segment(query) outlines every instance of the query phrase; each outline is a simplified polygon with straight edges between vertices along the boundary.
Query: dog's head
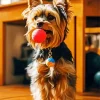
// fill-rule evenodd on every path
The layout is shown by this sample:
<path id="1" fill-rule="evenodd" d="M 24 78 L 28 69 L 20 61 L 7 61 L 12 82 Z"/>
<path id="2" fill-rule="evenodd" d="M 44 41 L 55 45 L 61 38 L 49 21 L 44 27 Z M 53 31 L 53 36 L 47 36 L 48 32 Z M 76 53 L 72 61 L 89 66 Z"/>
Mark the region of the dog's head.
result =
<path id="1" fill-rule="evenodd" d="M 52 48 L 59 46 L 61 42 L 63 42 L 68 31 L 67 26 L 70 15 L 69 6 L 70 8 L 69 1 L 67 0 L 42 0 L 44 1 L 40 0 L 28 0 L 28 7 L 23 13 L 24 17 L 28 19 L 27 20 L 28 32 L 26 33 L 26 37 L 30 45 L 34 48 L 36 48 L 36 46 L 40 46 L 41 49 Z M 47 37 L 46 35 L 46 40 L 44 42 L 40 43 L 36 43 L 33 41 L 32 40 L 32 34 L 35 29 L 43 29 L 46 33 Z M 49 4 L 45 3 L 48 2 Z"/>

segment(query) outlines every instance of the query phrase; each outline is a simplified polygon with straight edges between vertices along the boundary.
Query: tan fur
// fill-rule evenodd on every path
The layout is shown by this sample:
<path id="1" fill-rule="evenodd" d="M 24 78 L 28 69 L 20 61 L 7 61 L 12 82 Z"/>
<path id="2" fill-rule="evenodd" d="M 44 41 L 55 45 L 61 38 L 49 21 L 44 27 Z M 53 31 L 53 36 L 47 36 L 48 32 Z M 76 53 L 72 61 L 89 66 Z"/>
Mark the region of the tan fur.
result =
<path id="1" fill-rule="evenodd" d="M 36 22 L 34 20 L 34 16 L 37 15 L 37 16 L 40 15 L 44 7 L 44 11 L 46 10 L 45 14 L 47 15 L 49 13 L 55 16 L 56 18 L 56 24 L 52 23 L 54 22 L 49 23 L 49 22 L 45 20 L 44 22 L 45 24 L 43 25 L 46 25 L 42 27 L 45 29 L 49 29 L 52 30 L 54 34 L 53 35 L 49 35 L 46 37 L 48 37 L 46 41 L 43 41 L 45 42 L 41 45 L 41 49 L 42 49 L 46 48 L 51 47 L 51 48 L 59 46 L 59 44 L 63 41 L 64 35 L 64 31 L 66 24 L 65 20 L 62 19 L 61 21 L 60 18 L 57 12 L 53 10 L 52 6 L 50 4 L 51 8 L 47 8 L 47 6 L 45 7 L 41 6 L 43 5 L 41 5 L 39 6 L 34 9 L 33 8 L 34 12 L 32 11 L 29 12 L 29 17 L 28 15 L 27 20 L 28 32 L 26 34 L 27 39 L 30 44 L 31 44 L 33 48 L 35 48 L 35 44 L 31 39 L 32 33 L 37 27 L 36 26 Z M 38 20 L 40 21 L 44 20 L 42 19 Z M 23 16 L 26 16 L 26 12 L 25 15 Z"/>
<path id="2" fill-rule="evenodd" d="M 38 69 L 38 71 L 40 74 L 37 81 L 40 85 L 41 93 L 42 91 L 42 96 L 43 100 L 75 100 L 75 88 L 73 88 L 69 85 L 69 81 L 67 80 L 66 75 L 70 78 L 70 74 L 73 78 L 77 77 L 75 75 L 75 70 L 73 66 L 74 65 L 70 63 L 72 62 L 67 62 L 62 58 L 57 62 L 56 63 L 55 70 L 52 80 L 50 77 L 46 76 L 44 76 L 48 73 L 49 69 L 46 65 L 40 65 Z M 60 77 L 57 79 L 57 83 L 55 80 L 56 76 Z"/>
<path id="3" fill-rule="evenodd" d="M 58 25 L 56 25 L 52 23 L 50 23 L 47 21 L 43 22 L 45 23 L 44 29 L 48 29 L 52 30 L 54 34 L 52 35 L 54 36 L 50 35 L 46 36 L 48 37 L 46 41 L 41 45 L 41 49 L 42 49 L 46 48 L 51 47 L 51 48 L 59 46 L 59 44 L 63 41 L 64 35 L 64 31 L 66 24 L 65 20 L 61 19 L 60 18 L 58 14 L 59 12 L 58 13 L 55 11 L 54 10 L 50 4 L 51 7 L 48 8 L 47 6 L 45 7 L 42 6 L 42 5 L 38 6 L 39 4 L 41 4 L 42 1 L 40 0 L 41 1 L 37 0 L 29 0 L 29 2 L 30 8 L 29 7 L 24 11 L 23 11 L 22 15 L 23 13 L 24 18 L 28 18 L 27 19 L 28 32 L 26 33 L 26 37 L 28 41 L 32 46 L 34 49 L 36 45 L 35 44 L 31 39 L 32 33 L 37 27 L 36 26 L 36 22 L 34 20 L 34 16 L 36 16 L 37 14 L 37 16 L 41 13 L 43 9 L 46 10 L 46 16 L 49 12 L 50 13 L 56 17 L 56 24 Z M 70 4 L 68 0 L 64 1 L 66 0 L 63 0 L 63 3 L 62 0 L 58 1 L 60 0 L 53 0 L 53 3 L 57 6 L 64 6 L 67 14 L 67 25 L 68 23 L 68 22 L 71 16 L 71 12 L 69 8 L 70 6 Z M 37 6 L 39 7 L 34 8 L 36 6 Z M 58 33 L 59 31 L 59 35 L 57 35 Z M 31 10 L 32 8 L 34 9 L 32 10 Z M 43 19 L 39 20 L 42 21 L 42 20 Z M 34 13 L 35 12 L 37 13 Z"/>
<path id="4" fill-rule="evenodd" d="M 66 34 L 67 36 L 67 32 L 65 33 L 66 29 L 68 31 L 67 27 L 69 20 L 71 11 L 69 10 L 70 6 L 69 0 L 54 0 L 48 4 L 44 4 L 44 1 L 46 0 L 28 0 L 28 8 L 22 13 L 25 19 L 26 17 L 27 21 L 26 25 L 28 26 L 28 30 L 26 34 L 25 33 L 26 38 L 31 46 L 36 50 L 38 51 L 38 49 L 41 50 L 51 48 L 51 49 L 54 48 L 58 47 L 64 40 Z M 54 69 L 52 78 L 48 73 L 50 72 L 50 68 L 46 65 L 46 59 L 49 57 L 45 57 L 45 59 L 39 58 L 35 59 L 29 66 L 27 69 L 28 71 L 28 73 L 31 78 L 31 89 L 34 100 L 75 100 L 75 85 L 76 75 L 74 65 L 71 61 L 69 61 L 65 60 L 62 56 L 59 60 L 56 61 L 55 66 L 53 66 Z M 38 22 L 42 22 L 44 23 L 42 27 L 40 27 L 44 30 L 50 30 L 52 33 L 47 34 L 47 36 L 46 40 L 42 43 L 36 43 L 32 41 L 32 34 L 34 30 L 38 28 L 37 25 Z M 59 7 L 66 11 L 67 17 L 68 18 L 63 18 L 60 14 Z M 54 16 L 55 19 L 48 21 L 47 18 L 49 14 Z M 41 17 L 42 13 L 44 15 Z"/>

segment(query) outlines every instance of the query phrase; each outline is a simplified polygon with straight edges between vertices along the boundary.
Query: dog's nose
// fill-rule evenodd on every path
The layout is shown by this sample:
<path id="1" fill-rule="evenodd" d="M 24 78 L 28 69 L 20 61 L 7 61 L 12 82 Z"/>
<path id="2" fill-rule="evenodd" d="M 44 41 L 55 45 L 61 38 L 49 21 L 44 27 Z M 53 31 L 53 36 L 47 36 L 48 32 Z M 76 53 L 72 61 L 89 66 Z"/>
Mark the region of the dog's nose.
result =
<path id="1" fill-rule="evenodd" d="M 38 28 L 42 27 L 44 23 L 42 22 L 38 22 L 37 25 Z"/>

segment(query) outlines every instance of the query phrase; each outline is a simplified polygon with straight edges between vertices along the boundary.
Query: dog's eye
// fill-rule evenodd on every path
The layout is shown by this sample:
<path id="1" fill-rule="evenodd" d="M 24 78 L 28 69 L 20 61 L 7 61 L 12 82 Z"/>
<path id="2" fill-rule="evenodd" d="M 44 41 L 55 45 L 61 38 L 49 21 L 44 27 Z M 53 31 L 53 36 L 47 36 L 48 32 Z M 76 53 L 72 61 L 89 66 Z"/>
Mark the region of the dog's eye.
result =
<path id="1" fill-rule="evenodd" d="M 37 17 L 37 16 L 35 16 L 34 18 L 36 21 Z"/>
<path id="2" fill-rule="evenodd" d="M 48 20 L 52 20 L 56 18 L 55 17 L 51 15 L 48 15 L 47 18 Z"/>

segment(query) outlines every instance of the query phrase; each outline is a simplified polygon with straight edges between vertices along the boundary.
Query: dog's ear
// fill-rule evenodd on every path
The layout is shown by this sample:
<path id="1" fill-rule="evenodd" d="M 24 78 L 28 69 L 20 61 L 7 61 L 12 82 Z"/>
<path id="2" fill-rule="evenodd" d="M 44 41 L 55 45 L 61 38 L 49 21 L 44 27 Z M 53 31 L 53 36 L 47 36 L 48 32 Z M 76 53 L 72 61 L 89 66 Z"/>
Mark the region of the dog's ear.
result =
<path id="1" fill-rule="evenodd" d="M 55 5 L 62 4 L 60 5 L 65 5 L 66 1 L 70 1 L 68 0 L 53 0 L 53 4 Z"/>
<path id="2" fill-rule="evenodd" d="M 69 1 L 70 0 L 53 0 L 53 5 L 58 8 L 59 12 L 61 16 L 62 17 L 63 17 L 66 22 L 66 25 L 64 35 L 64 40 L 66 38 L 68 31 L 67 25 L 72 15 L 71 5 Z"/>
<path id="3" fill-rule="evenodd" d="M 56 6 L 62 6 L 66 9 L 68 6 L 69 0 L 53 0 L 53 5 Z"/>
<path id="4" fill-rule="evenodd" d="M 38 5 L 43 3 L 43 1 L 41 0 L 28 0 L 28 8 L 23 11 L 22 14 L 24 17 L 25 18 L 27 18 L 29 12 L 32 8 L 37 6 Z"/>
<path id="5" fill-rule="evenodd" d="M 43 3 L 43 1 L 41 0 L 28 0 L 28 8 L 31 8 Z"/>
<path id="6" fill-rule="evenodd" d="M 53 0 L 53 5 L 57 7 L 59 10 L 61 15 L 68 21 L 68 18 L 70 18 L 70 14 L 71 10 L 69 8 L 71 7 L 70 4 L 69 0 Z"/>

